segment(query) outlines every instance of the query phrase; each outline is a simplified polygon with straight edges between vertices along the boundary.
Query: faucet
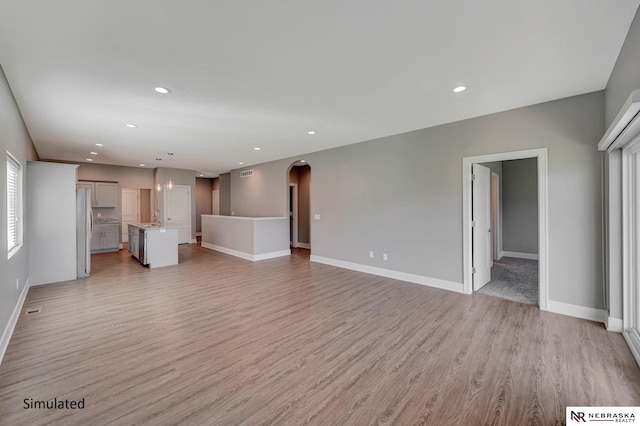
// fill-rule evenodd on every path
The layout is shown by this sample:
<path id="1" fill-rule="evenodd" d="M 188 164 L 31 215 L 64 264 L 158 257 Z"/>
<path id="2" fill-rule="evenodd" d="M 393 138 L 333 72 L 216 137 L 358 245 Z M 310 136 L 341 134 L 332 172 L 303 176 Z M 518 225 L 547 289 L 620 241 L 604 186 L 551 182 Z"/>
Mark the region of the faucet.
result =
<path id="1" fill-rule="evenodd" d="M 155 217 L 157 218 L 157 222 L 158 226 L 161 224 L 160 215 L 160 209 L 155 209 L 152 215 L 152 218 Z"/>

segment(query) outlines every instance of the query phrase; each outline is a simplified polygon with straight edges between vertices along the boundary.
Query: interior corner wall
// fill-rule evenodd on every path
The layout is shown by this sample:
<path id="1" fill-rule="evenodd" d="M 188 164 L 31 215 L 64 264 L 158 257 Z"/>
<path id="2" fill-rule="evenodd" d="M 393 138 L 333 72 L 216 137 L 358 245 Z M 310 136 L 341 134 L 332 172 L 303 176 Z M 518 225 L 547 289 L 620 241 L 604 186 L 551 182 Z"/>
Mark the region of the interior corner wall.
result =
<path id="1" fill-rule="evenodd" d="M 11 258 L 7 260 L 7 196 L 6 179 L 3 179 L 0 189 L 0 236 L 2 251 L 0 259 L 0 338 L 9 339 L 11 316 L 19 303 L 21 293 L 24 289 L 28 276 L 27 260 L 29 223 L 26 219 L 28 209 L 26 193 L 22 196 L 23 228 L 23 246 Z M 27 187 L 27 161 L 39 159 L 12 93 L 4 72 L 0 65 L 0 148 L 3 155 L 2 159 L 3 174 L 6 178 L 6 152 L 10 153 L 20 162 L 22 169 L 23 188 Z M 3 340 L 0 345 L 7 342 Z"/>
<path id="2" fill-rule="evenodd" d="M 220 174 L 218 181 L 219 197 L 219 207 L 220 215 L 224 215 L 227 216 L 231 215 L 232 210 L 231 199 L 231 178 L 230 173 Z"/>
<path id="3" fill-rule="evenodd" d="M 201 232 L 201 214 L 212 214 L 212 197 L 213 183 L 211 178 L 202 178 L 196 177 L 196 190 L 195 194 L 196 202 L 196 232 Z"/>
<path id="4" fill-rule="evenodd" d="M 538 254 L 538 195 L 537 162 L 536 158 L 504 161 L 502 165 L 502 222 L 503 250 L 513 252 L 532 254 Z"/>
<path id="5" fill-rule="evenodd" d="M 604 93 L 600 91 L 351 145 L 304 155 L 314 174 L 311 195 L 312 215 L 319 214 L 321 219 L 312 221 L 311 234 L 313 255 L 458 283 L 463 283 L 462 192 L 462 157 L 548 147 L 548 194 L 549 296 L 551 300 L 597 309 L 603 309 L 601 246 L 600 161 L 596 146 L 604 131 Z M 255 174 L 250 178 L 239 178 L 239 170 L 231 171 L 232 209 L 240 216 L 287 216 L 287 172 L 295 157 L 252 166 Z M 383 251 L 389 254 L 388 262 L 381 259 Z M 375 252 L 374 259 L 369 259 L 369 251 Z"/>
<path id="6" fill-rule="evenodd" d="M 605 279 L 609 296 L 608 305 L 609 317 L 622 319 L 623 313 L 622 288 L 622 221 L 621 210 L 622 194 L 621 190 L 622 174 L 622 163 L 619 149 L 611 153 L 603 153 L 606 172 L 603 177 L 605 192 L 603 199 L 607 213 L 605 261 L 607 265 Z M 640 34 L 640 9 L 638 9 L 605 89 L 605 129 L 610 125 L 633 90 L 640 89 Z"/>

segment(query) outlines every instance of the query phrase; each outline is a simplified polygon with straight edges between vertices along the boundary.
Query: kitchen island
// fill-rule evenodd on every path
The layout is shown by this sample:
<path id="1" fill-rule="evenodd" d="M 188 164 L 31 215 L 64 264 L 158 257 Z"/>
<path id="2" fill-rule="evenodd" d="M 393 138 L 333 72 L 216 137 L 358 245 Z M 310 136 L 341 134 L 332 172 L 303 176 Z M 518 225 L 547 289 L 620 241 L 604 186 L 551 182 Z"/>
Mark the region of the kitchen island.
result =
<path id="1" fill-rule="evenodd" d="M 153 268 L 174 265 L 178 264 L 178 228 L 173 226 L 166 226 L 162 224 L 155 224 L 148 223 L 144 224 L 128 224 L 128 249 L 134 257 L 143 265 Z"/>
<path id="2" fill-rule="evenodd" d="M 247 217 L 212 215 L 201 215 L 202 231 L 202 247 L 207 248 L 253 261 L 268 259 L 283 256 L 291 255 L 289 240 L 289 222 L 287 217 Z"/>

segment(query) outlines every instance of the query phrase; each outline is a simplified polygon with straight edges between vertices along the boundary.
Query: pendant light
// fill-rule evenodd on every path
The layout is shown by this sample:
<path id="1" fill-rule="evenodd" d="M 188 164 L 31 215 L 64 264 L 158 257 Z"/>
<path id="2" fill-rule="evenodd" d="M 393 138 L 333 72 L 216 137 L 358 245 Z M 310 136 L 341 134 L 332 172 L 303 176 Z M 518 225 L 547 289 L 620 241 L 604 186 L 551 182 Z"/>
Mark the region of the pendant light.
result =
<path id="1" fill-rule="evenodd" d="M 173 152 L 170 152 L 166 154 L 169 155 L 169 173 L 170 175 L 167 184 L 168 189 L 171 190 L 173 189 L 173 182 L 171 178 L 171 159 L 174 154 Z"/>
<path id="2" fill-rule="evenodd" d="M 159 182 L 158 182 L 156 186 L 157 193 L 161 191 L 161 186 Z M 159 167 L 160 161 L 163 159 L 159 158 L 156 158 L 157 164 L 157 169 L 159 172 Z M 156 178 L 157 176 L 157 171 L 156 173 Z"/>

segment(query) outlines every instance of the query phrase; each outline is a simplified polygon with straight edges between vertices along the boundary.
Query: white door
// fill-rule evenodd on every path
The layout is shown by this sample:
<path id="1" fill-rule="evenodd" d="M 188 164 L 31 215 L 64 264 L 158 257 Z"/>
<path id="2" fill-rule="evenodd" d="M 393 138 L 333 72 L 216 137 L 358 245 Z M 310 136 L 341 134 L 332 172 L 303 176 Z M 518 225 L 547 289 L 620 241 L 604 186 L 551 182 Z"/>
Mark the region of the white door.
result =
<path id="1" fill-rule="evenodd" d="M 122 243 L 128 242 L 128 223 L 140 223 L 139 214 L 139 191 L 135 189 L 124 188 L 121 190 L 122 194 L 122 235 Z"/>
<path id="2" fill-rule="evenodd" d="M 491 222 L 491 173 L 489 168 L 478 164 L 473 164 L 473 174 L 474 178 L 472 188 L 473 194 L 472 198 L 473 202 L 472 210 L 473 230 L 472 234 L 473 242 L 473 267 L 475 271 L 473 275 L 473 287 L 475 292 L 491 280 L 492 249 Z"/>
<path id="3" fill-rule="evenodd" d="M 164 212 L 166 219 L 165 221 L 168 225 L 178 227 L 178 244 L 191 243 L 191 190 L 190 186 L 174 185 L 172 189 L 165 187 L 164 200 Z"/>
<path id="4" fill-rule="evenodd" d="M 212 214 L 214 215 L 218 215 L 220 214 L 219 201 L 219 190 L 213 190 L 212 193 Z"/>

